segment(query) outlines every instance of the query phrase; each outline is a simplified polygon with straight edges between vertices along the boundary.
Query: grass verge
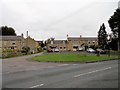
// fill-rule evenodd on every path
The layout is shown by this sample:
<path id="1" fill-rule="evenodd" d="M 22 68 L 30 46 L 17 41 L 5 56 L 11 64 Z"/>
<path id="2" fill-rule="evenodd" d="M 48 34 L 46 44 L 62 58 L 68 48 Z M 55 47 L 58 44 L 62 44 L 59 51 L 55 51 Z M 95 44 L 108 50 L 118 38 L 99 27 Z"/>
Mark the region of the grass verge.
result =
<path id="1" fill-rule="evenodd" d="M 36 61 L 43 62 L 78 62 L 83 63 L 87 62 L 85 63 L 90 62 L 104 61 L 109 60 L 115 60 L 119 58 L 116 56 L 110 56 L 110 57 L 106 55 L 97 56 L 95 55 L 87 55 L 73 54 L 47 54 L 49 55 L 44 55 L 32 57 L 34 58 L 31 59 Z"/>

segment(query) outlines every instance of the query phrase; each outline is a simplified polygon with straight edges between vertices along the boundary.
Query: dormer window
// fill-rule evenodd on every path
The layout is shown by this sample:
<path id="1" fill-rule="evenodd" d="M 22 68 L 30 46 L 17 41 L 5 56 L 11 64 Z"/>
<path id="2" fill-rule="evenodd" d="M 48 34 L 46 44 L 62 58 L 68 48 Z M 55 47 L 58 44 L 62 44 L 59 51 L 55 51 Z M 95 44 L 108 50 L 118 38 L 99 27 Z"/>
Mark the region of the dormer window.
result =
<path id="1" fill-rule="evenodd" d="M 53 44 L 53 41 L 51 41 L 51 44 Z"/>
<path id="2" fill-rule="evenodd" d="M 65 44 L 65 41 L 63 41 L 63 44 Z"/>

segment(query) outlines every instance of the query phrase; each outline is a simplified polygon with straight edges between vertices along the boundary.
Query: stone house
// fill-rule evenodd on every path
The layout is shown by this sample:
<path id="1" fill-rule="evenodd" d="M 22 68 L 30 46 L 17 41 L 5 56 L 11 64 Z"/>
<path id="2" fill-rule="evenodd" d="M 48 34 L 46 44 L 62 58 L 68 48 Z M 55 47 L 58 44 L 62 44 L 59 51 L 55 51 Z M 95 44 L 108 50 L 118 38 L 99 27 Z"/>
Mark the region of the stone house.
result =
<path id="1" fill-rule="evenodd" d="M 30 52 L 34 52 L 33 53 L 37 52 L 37 49 L 39 46 L 38 42 L 37 42 L 29 36 L 26 38 L 23 37 L 23 33 L 21 36 L 0 36 L 1 40 L 0 41 L 1 47 L 0 48 L 2 51 L 10 49 L 9 50 L 17 51 L 21 51 L 23 47 L 27 47 L 26 46 L 30 47 Z"/>
<path id="2" fill-rule="evenodd" d="M 58 51 L 76 51 L 80 48 L 83 48 L 85 51 L 85 47 L 88 47 L 92 45 L 98 45 L 98 41 L 97 37 L 81 37 L 83 36 L 77 37 L 68 37 L 68 34 L 67 36 L 67 40 L 53 40 L 55 39 L 51 40 L 49 38 L 49 43 L 47 45 L 48 50 L 50 48 L 56 48 L 60 50 Z"/>
<path id="3" fill-rule="evenodd" d="M 85 49 L 85 47 L 90 47 L 92 45 L 98 45 L 98 41 L 97 37 L 85 37 L 79 36 L 81 37 L 67 37 L 67 39 L 69 44 L 68 45 L 68 49 L 71 51 L 75 51 L 79 48 L 81 48 Z"/>
<path id="4" fill-rule="evenodd" d="M 60 51 L 67 51 L 68 46 L 67 48 L 68 45 L 67 44 L 67 40 L 55 40 L 51 41 L 48 45 L 47 43 L 47 48 L 50 49 L 50 48 L 53 49 L 58 49 Z"/>
<path id="5" fill-rule="evenodd" d="M 34 53 L 38 51 L 39 43 L 29 36 L 25 39 L 25 45 L 26 47 L 30 47 L 30 52 Z"/>
<path id="6" fill-rule="evenodd" d="M 0 47 L 2 51 L 3 49 L 3 51 L 8 49 L 13 50 L 17 50 L 15 51 L 20 50 L 21 50 L 24 45 L 24 38 L 21 36 L 0 36 L 1 39 L 0 44 L 3 46 L 1 47 Z"/>

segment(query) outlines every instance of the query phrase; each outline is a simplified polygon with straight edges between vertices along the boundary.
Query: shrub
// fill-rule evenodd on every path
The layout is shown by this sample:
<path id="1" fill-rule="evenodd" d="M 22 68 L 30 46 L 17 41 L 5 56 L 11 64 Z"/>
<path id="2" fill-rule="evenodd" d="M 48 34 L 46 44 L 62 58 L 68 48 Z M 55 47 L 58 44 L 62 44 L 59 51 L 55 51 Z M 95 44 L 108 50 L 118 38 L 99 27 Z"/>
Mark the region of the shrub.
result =
<path id="1" fill-rule="evenodd" d="M 27 56 L 28 52 L 30 52 L 30 47 L 22 47 L 22 48 L 21 52 L 26 54 Z"/>

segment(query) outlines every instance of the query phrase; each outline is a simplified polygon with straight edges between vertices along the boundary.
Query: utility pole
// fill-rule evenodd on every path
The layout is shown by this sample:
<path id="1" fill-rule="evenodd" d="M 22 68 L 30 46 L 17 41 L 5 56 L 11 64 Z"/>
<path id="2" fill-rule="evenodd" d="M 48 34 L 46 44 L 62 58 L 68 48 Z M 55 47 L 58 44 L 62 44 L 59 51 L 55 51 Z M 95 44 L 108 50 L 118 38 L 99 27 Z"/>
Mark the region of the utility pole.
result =
<path id="1" fill-rule="evenodd" d="M 118 58 L 120 58 L 120 21 L 118 21 Z M 120 11 L 120 0 L 118 3 L 118 8 Z"/>
<path id="2" fill-rule="evenodd" d="M 26 33 L 26 47 L 28 47 L 28 30 Z"/>
<path id="3" fill-rule="evenodd" d="M 118 23 L 118 58 L 120 58 L 120 20 Z"/>

